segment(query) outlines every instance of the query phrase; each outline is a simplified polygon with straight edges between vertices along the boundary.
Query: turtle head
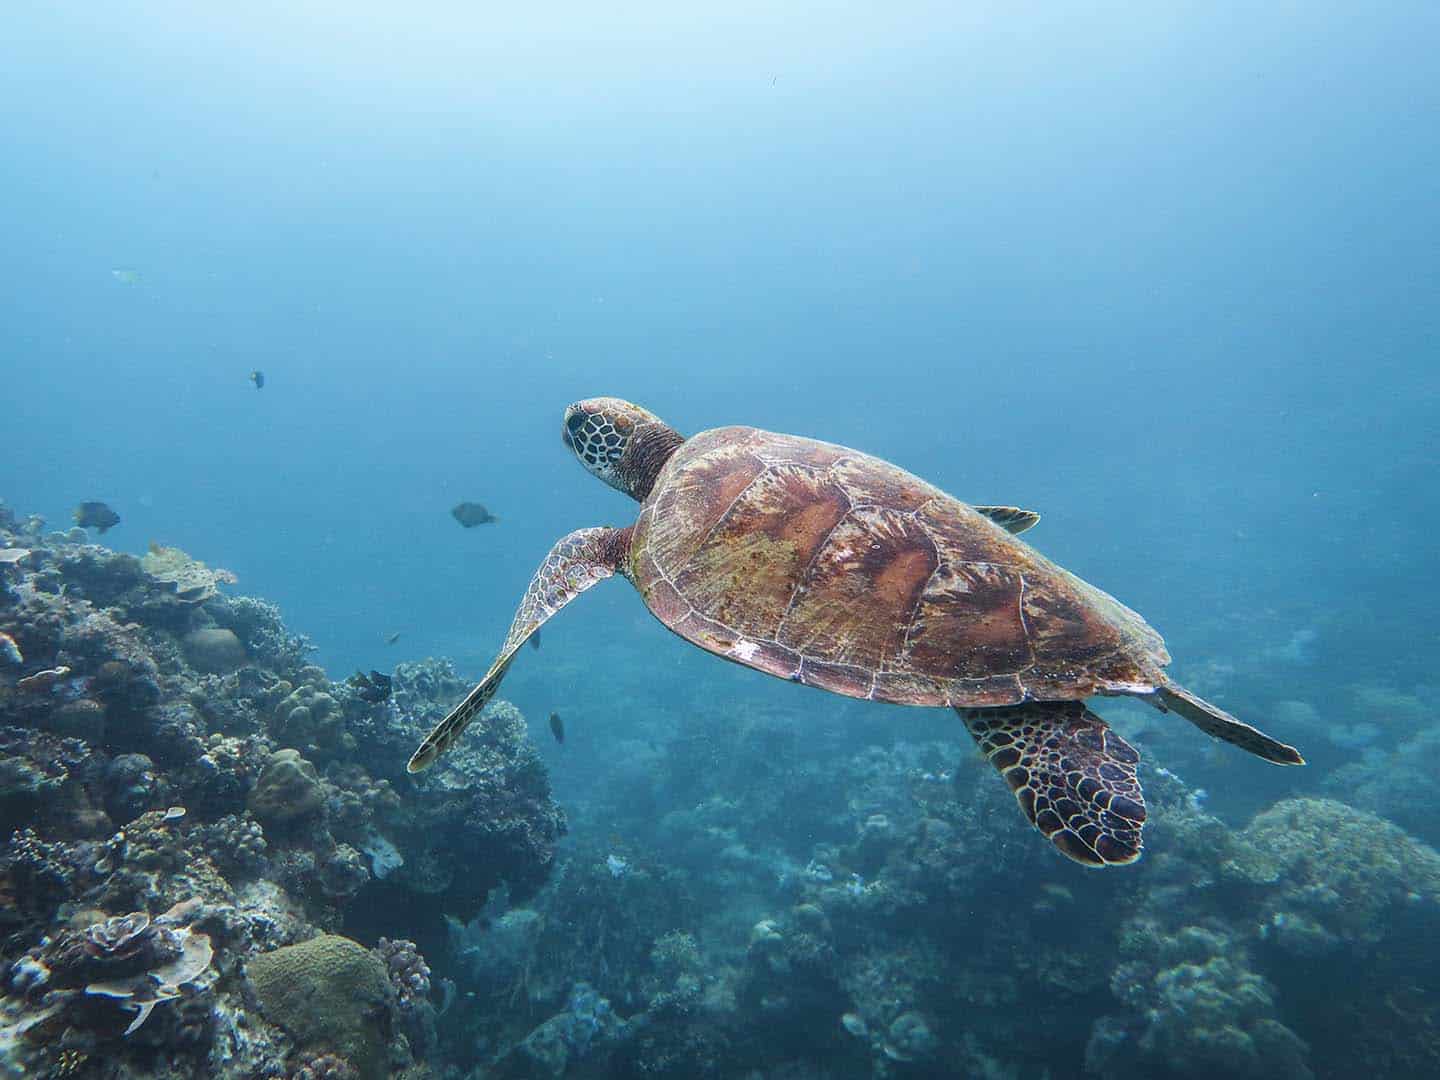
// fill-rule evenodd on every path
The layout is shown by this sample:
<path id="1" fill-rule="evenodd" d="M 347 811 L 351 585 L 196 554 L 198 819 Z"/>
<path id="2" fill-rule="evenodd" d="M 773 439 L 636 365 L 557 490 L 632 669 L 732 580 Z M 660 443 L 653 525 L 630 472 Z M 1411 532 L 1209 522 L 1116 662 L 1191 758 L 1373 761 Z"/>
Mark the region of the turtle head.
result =
<path id="1" fill-rule="evenodd" d="M 664 463 L 683 440 L 681 436 L 648 410 L 618 398 L 598 397 L 575 402 L 565 410 L 561 438 L 588 471 L 613 487 L 640 501 L 647 497 Z"/>

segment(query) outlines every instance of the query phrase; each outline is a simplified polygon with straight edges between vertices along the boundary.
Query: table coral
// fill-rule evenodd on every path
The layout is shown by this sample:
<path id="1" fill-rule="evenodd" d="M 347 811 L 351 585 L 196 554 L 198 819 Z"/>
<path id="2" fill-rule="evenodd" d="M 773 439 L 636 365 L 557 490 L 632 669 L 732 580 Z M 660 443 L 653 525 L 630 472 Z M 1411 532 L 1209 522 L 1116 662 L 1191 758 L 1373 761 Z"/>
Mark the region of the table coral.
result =
<path id="1" fill-rule="evenodd" d="M 216 594 L 219 585 L 235 584 L 239 579 L 228 570 L 210 568 L 203 562 L 193 558 L 179 548 L 152 543 L 147 554 L 140 559 L 143 570 L 152 578 L 173 589 L 176 596 L 187 603 L 198 604 Z"/>

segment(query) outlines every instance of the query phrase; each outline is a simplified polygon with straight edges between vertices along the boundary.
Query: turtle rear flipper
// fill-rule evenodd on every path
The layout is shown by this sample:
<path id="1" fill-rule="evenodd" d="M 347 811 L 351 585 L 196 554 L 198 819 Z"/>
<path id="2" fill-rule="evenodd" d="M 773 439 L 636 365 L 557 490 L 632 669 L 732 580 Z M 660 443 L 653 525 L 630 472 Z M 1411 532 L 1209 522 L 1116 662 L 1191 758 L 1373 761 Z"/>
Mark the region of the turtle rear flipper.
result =
<path id="1" fill-rule="evenodd" d="M 545 622 L 579 594 L 622 569 L 628 557 L 630 530 L 601 527 L 576 530 L 556 543 L 534 575 L 517 610 L 502 649 L 483 678 L 451 712 L 431 730 L 408 762 L 407 771 L 415 774 L 429 767 L 460 735 L 494 695 L 520 647 Z"/>
<path id="2" fill-rule="evenodd" d="M 1279 741 L 1175 684 L 1171 683 L 1158 688 L 1151 702 L 1163 711 L 1173 711 L 1191 722 L 1208 734 L 1233 744 L 1275 764 L 1290 765 L 1302 765 L 1306 762 L 1296 748 Z"/>
<path id="3" fill-rule="evenodd" d="M 1140 856 L 1146 810 L 1136 772 L 1140 754 L 1079 701 L 1063 702 L 1032 702 L 1010 707 L 957 710 L 982 751 L 1007 782 L 1028 820 L 1068 858 L 1091 867 L 1131 863 Z"/>

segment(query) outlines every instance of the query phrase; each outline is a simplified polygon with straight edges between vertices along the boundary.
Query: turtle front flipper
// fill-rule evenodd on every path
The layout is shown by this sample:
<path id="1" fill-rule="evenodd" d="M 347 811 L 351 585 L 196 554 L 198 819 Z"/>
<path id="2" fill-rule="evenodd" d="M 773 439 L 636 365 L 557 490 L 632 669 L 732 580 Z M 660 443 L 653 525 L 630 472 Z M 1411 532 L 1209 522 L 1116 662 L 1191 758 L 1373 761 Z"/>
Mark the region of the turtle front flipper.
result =
<path id="1" fill-rule="evenodd" d="M 516 613 L 501 650 L 482 680 L 426 737 L 409 761 L 407 768 L 410 773 L 418 773 L 431 765 L 457 738 L 493 697 L 520 647 L 540 626 L 583 591 L 622 570 L 628 557 L 631 530 L 602 527 L 576 530 L 556 543 L 532 578 Z"/>
<path id="2" fill-rule="evenodd" d="M 1136 772 L 1140 754 L 1079 701 L 1063 702 L 1033 702 L 1007 707 L 957 710 L 983 752 L 1008 783 L 1027 818 L 1068 858 L 1093 867 L 1132 862 L 1140 856 L 1146 810 Z"/>

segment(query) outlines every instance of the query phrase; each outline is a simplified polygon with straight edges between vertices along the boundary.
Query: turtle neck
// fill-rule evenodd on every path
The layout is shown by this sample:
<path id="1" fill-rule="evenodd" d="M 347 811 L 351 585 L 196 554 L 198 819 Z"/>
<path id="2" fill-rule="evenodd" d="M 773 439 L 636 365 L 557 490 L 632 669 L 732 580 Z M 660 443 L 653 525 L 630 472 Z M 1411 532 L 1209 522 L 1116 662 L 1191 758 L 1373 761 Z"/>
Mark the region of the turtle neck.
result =
<path id="1" fill-rule="evenodd" d="M 663 423 L 656 422 L 639 426 L 630 440 L 619 468 L 627 483 L 628 492 L 638 501 L 642 502 L 648 497 L 661 470 L 675 450 L 685 441 L 683 436 Z"/>

